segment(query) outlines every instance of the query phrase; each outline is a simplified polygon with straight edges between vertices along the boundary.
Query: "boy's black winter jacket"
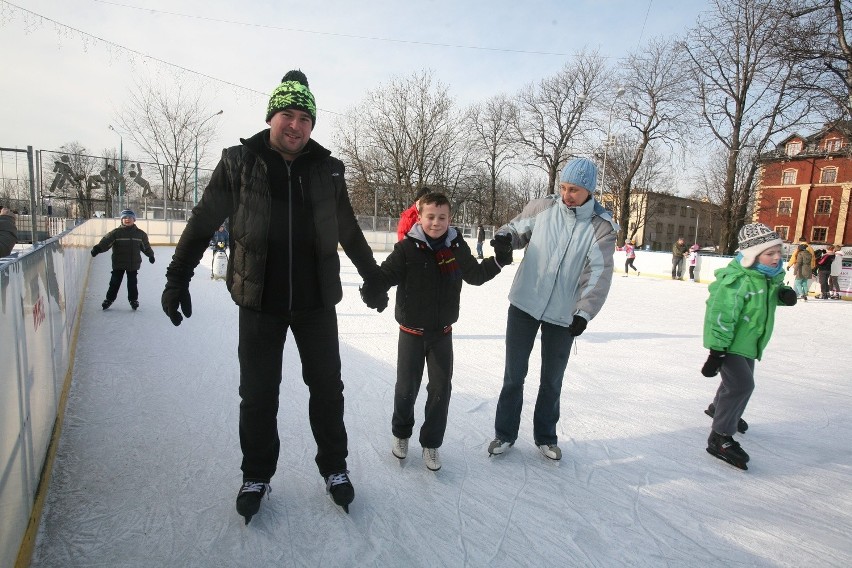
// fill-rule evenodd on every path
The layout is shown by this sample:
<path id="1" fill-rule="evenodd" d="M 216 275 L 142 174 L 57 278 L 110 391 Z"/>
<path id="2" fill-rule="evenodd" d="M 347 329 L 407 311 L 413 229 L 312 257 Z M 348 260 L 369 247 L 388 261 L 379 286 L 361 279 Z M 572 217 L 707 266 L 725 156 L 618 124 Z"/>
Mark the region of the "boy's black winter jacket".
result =
<path id="1" fill-rule="evenodd" d="M 442 270 L 435 252 L 428 245 L 420 225 L 415 225 L 406 238 L 396 244 L 393 251 L 381 265 L 382 274 L 389 286 L 397 285 L 395 312 L 397 322 L 407 327 L 431 331 L 440 330 L 456 322 L 459 315 L 460 295 L 463 281 L 478 286 L 494 278 L 501 270 L 492 256 L 480 262 L 476 260 L 460 233 L 453 227 L 449 229 L 445 243 L 456 265 L 452 271 L 446 271 L 447 265 L 452 265 L 453 261 L 446 258 L 439 259 L 446 268 Z"/>
<path id="2" fill-rule="evenodd" d="M 104 236 L 95 248 L 100 252 L 104 252 L 112 248 L 112 270 L 138 271 L 141 265 L 141 253 L 150 258 L 154 258 L 147 234 L 135 224 L 131 226 L 121 226 L 111 231 Z"/>

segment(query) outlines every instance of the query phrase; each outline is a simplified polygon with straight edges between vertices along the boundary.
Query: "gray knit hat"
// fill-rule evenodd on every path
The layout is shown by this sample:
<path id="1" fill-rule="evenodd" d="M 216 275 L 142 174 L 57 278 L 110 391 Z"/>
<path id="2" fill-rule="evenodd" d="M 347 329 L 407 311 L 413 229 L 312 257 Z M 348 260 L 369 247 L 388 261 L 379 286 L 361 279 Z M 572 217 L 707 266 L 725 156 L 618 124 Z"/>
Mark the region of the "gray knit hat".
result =
<path id="1" fill-rule="evenodd" d="M 761 223 L 754 223 L 745 225 L 741 228 L 738 234 L 739 250 L 743 257 L 740 263 L 743 267 L 750 267 L 754 265 L 758 256 L 764 251 L 769 248 L 776 245 L 782 245 L 783 242 L 779 236 L 767 226 Z"/>

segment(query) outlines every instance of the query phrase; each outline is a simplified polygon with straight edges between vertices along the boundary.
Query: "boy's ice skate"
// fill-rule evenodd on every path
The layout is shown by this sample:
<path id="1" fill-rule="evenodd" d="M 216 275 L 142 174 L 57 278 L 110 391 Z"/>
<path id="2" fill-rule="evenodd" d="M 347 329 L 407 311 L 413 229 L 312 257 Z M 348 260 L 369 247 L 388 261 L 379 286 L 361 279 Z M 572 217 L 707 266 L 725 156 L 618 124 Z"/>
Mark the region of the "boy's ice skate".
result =
<path id="1" fill-rule="evenodd" d="M 496 437 L 489 445 L 488 450 L 490 456 L 499 455 L 505 452 L 509 448 L 513 446 L 513 442 L 506 442 Z"/>
<path id="2" fill-rule="evenodd" d="M 744 470 L 748 469 L 746 464 L 749 460 L 749 456 L 731 436 L 720 434 L 713 431 L 708 439 L 708 445 L 706 449 L 708 453 L 740 469 Z"/>
<path id="3" fill-rule="evenodd" d="M 423 448 L 422 453 L 425 464 L 427 468 L 431 471 L 437 471 L 441 469 L 441 464 L 439 454 L 437 448 Z"/>
<path id="4" fill-rule="evenodd" d="M 129 302 L 130 306 L 134 312 L 135 311 L 137 310 L 139 306 L 139 302 L 135 300 Z"/>
<path id="5" fill-rule="evenodd" d="M 102 309 L 105 310 L 106 310 L 111 306 L 112 302 L 113 301 L 107 300 L 105 299 L 102 303 Z"/>
<path id="6" fill-rule="evenodd" d="M 407 457 L 408 447 L 408 438 L 399 438 L 395 436 L 393 438 L 392 451 L 393 455 L 399 459 L 402 460 Z"/>
<path id="7" fill-rule="evenodd" d="M 327 492 L 335 504 L 341 507 L 348 515 L 349 511 L 349 505 L 354 499 L 354 488 L 348 476 L 348 471 L 344 471 L 337 473 L 331 474 L 325 477 Z"/>
<path id="8" fill-rule="evenodd" d="M 744 419 L 740 418 L 737 425 L 737 431 L 740 433 L 745 433 L 748 429 L 748 423 Z M 715 414 L 715 406 L 712 402 L 704 412 L 712 418 Z"/>
<path id="9" fill-rule="evenodd" d="M 245 518 L 245 525 L 249 524 L 250 520 L 259 510 L 263 496 L 271 492 L 271 488 L 268 483 L 253 481 L 245 481 L 239 490 L 236 502 L 236 508 L 238 513 Z"/>

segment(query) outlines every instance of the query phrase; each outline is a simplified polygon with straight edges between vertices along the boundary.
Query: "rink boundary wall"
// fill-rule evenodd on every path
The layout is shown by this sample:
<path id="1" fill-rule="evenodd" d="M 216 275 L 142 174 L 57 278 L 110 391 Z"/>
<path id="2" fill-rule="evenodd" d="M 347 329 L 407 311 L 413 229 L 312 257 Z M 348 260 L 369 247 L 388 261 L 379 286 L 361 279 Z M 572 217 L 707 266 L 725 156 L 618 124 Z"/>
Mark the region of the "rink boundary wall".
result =
<path id="1" fill-rule="evenodd" d="M 72 381 L 74 358 L 91 264 L 90 248 L 108 231 L 120 225 L 119 219 L 93 219 L 18 254 L 17 258 L 0 260 L 0 343 L 3 347 L 3 356 L 0 360 L 0 473 L 0 507 L 4 517 L 0 529 L 0 566 L 29 566 L 52 473 L 54 456 L 61 434 L 66 403 Z M 185 226 L 186 221 L 138 219 L 136 224 L 147 233 L 152 246 L 175 246 Z M 671 252 L 637 251 L 636 265 L 644 277 L 671 278 Z M 705 284 L 713 281 L 713 271 L 729 263 L 731 257 L 700 257 L 696 274 L 698 281 Z M 395 232 L 365 230 L 364 235 L 375 252 L 389 252 L 397 240 Z M 852 266 L 844 268 L 841 283 L 846 299 L 852 297 Z M 615 277 L 623 276 L 625 254 L 617 251 L 614 257 Z M 486 256 L 493 254 L 487 240 L 483 249 Z M 514 251 L 515 263 L 521 260 L 524 251 Z M 843 251 L 852 265 L 852 248 Z M 468 245 L 475 250 L 475 239 L 467 237 Z"/>

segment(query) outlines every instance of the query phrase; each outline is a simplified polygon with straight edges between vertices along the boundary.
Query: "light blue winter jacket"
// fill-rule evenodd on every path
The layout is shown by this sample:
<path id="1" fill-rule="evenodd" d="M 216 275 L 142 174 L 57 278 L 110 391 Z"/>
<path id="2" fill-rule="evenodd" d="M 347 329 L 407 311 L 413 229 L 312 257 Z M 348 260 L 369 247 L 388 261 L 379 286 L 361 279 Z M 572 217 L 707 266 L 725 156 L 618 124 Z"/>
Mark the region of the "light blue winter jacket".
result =
<path id="1" fill-rule="evenodd" d="M 528 247 L 516 274 L 509 295 L 510 303 L 538 320 L 566 327 L 570 325 L 575 314 L 589 321 L 597 314 L 605 302 L 611 284 L 613 269 L 613 257 L 618 227 L 608 212 L 593 199 L 576 208 L 567 208 L 558 194 L 531 201 L 518 216 L 499 229 L 498 233 L 511 235 L 514 250 Z"/>

